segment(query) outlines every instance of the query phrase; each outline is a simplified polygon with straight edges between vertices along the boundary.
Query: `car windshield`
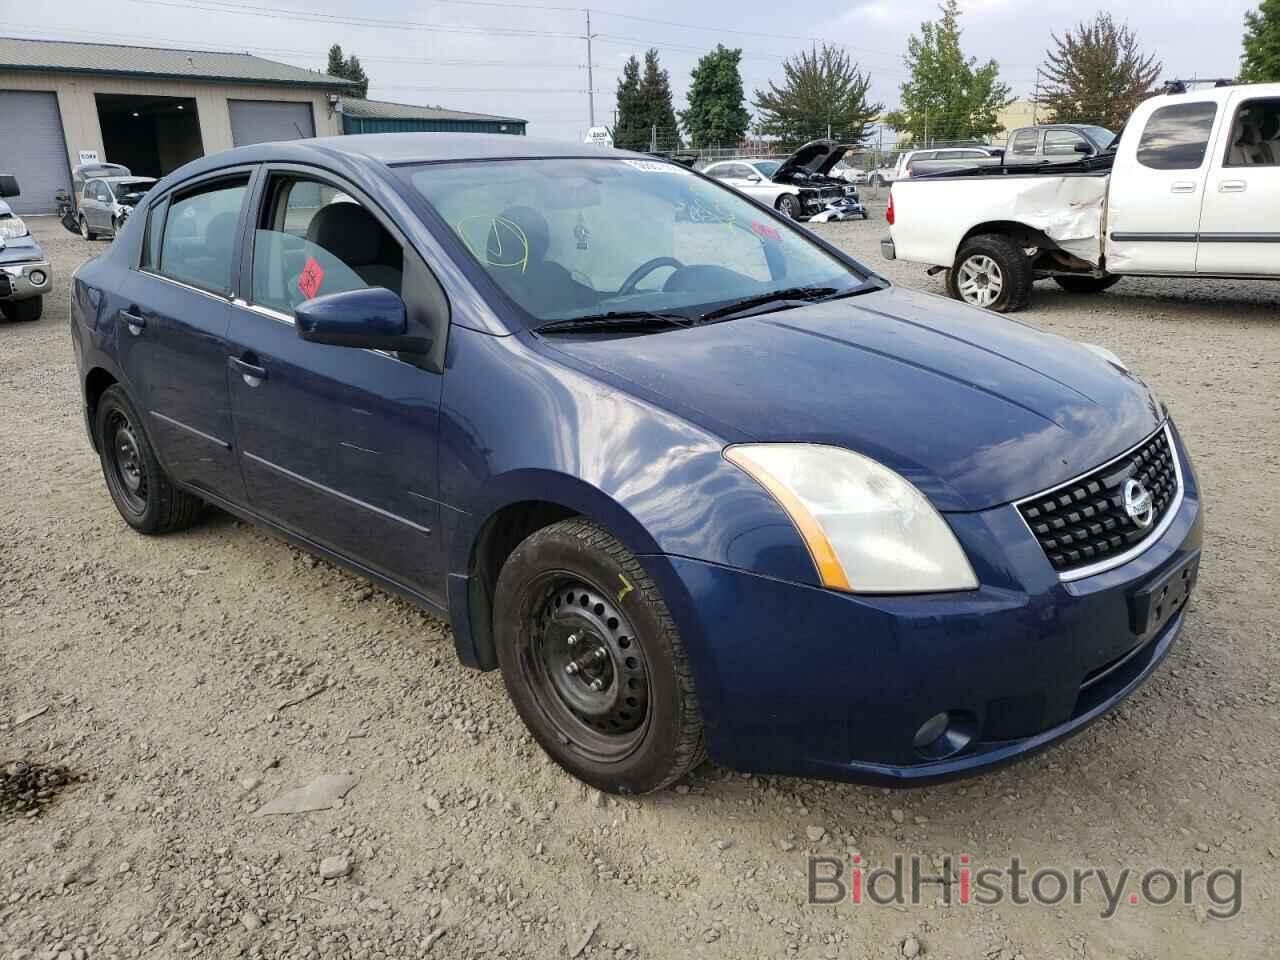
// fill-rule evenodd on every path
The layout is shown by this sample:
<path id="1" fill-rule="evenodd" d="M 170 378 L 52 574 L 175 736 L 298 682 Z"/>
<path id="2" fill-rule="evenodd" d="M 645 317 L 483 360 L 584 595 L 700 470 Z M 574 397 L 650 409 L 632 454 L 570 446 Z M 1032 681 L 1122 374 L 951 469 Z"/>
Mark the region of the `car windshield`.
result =
<path id="1" fill-rule="evenodd" d="M 798 288 L 827 288 L 840 293 L 862 285 L 866 277 L 809 240 L 801 230 L 769 215 L 734 191 L 668 162 L 644 159 L 552 158 L 434 163 L 401 169 L 501 289 L 538 323 L 619 313 L 679 314 L 693 320 L 722 305 Z"/>
<path id="2" fill-rule="evenodd" d="M 762 161 L 756 161 L 754 164 L 755 168 L 766 177 L 772 178 L 782 164 L 779 161 L 766 160 Z"/>

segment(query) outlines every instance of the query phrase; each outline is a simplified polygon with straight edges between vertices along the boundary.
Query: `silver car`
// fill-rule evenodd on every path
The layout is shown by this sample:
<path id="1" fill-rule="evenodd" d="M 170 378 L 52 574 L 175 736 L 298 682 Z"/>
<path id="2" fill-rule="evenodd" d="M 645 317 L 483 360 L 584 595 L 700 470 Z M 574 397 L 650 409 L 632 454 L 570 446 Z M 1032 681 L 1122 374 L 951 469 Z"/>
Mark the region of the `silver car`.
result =
<path id="1" fill-rule="evenodd" d="M 114 236 L 127 219 L 133 208 L 155 182 L 155 178 L 126 176 L 93 178 L 86 180 L 79 201 L 78 225 L 81 236 L 88 241 L 103 236 Z"/>

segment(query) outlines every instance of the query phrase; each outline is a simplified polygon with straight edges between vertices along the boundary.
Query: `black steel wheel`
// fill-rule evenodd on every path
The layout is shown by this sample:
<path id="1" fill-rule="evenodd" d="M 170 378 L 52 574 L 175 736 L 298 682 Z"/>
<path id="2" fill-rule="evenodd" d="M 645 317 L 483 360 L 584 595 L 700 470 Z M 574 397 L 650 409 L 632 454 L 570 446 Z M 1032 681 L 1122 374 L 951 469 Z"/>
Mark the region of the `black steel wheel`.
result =
<path id="1" fill-rule="evenodd" d="M 703 757 L 702 726 L 692 675 L 679 634 L 659 593 L 641 565 L 625 546 L 601 527 L 583 518 L 572 518 L 539 530 L 516 547 L 502 568 L 495 592 L 493 618 L 498 659 L 510 697 L 534 738 L 555 761 L 578 778 L 607 792 L 636 794 L 661 789 L 680 777 Z"/>
<path id="2" fill-rule="evenodd" d="M 173 485 L 156 457 L 141 420 L 121 385 L 114 385 L 106 390 L 99 400 L 95 417 L 95 436 L 105 480 L 112 499 L 121 515 L 134 529 L 147 534 L 172 532 L 190 526 L 199 512 L 202 501 Z"/>

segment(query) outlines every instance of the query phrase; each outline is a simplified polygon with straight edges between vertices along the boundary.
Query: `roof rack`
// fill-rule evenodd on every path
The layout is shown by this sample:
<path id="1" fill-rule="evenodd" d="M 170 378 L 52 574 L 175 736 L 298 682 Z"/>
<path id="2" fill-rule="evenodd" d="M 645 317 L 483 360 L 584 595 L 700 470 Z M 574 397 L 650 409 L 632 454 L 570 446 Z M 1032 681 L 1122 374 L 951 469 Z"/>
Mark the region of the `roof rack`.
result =
<path id="1" fill-rule="evenodd" d="M 1227 87 L 1236 85 L 1236 80 L 1232 78 L 1197 78 L 1184 80 L 1180 79 L 1168 80 L 1164 82 L 1162 93 L 1169 94 L 1183 94 L 1189 92 L 1192 88 L 1207 85 L 1211 85 L 1215 88 Z"/>

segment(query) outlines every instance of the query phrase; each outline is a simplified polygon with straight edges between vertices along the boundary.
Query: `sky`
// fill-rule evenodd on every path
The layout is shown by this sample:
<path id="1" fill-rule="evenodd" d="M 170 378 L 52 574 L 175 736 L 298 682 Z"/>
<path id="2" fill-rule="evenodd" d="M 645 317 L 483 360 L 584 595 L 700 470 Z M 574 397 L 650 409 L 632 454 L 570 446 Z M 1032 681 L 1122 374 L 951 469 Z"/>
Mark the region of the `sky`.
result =
<path id="1" fill-rule="evenodd" d="M 0 0 L 0 32 L 8 36 L 242 51 L 312 69 L 323 69 L 332 42 L 359 56 L 371 80 L 370 98 L 526 118 L 530 135 L 581 140 L 589 125 L 585 10 L 572 0 L 361 0 L 260 0 L 60 0 L 35 6 L 27 0 Z M 705 0 L 697 5 L 669 0 L 600 0 L 608 5 L 590 10 L 596 124 L 612 124 L 617 77 L 627 57 L 657 46 L 680 110 L 696 58 L 719 43 L 743 49 L 742 73 L 747 94 L 782 78 L 781 60 L 817 41 L 840 45 L 872 76 L 872 95 L 889 109 L 898 105 L 907 37 L 937 15 L 936 0 L 810 0 L 798 5 L 769 0 Z M 1164 61 L 1164 78 L 1233 76 L 1238 69 L 1244 12 L 1257 4 L 1240 0 L 1113 0 L 1105 9 L 1136 32 L 1144 48 Z M 982 61 L 994 57 L 1016 96 L 1030 96 L 1051 35 L 1095 14 L 1096 6 L 1028 0 L 961 0 L 964 51 Z"/>

